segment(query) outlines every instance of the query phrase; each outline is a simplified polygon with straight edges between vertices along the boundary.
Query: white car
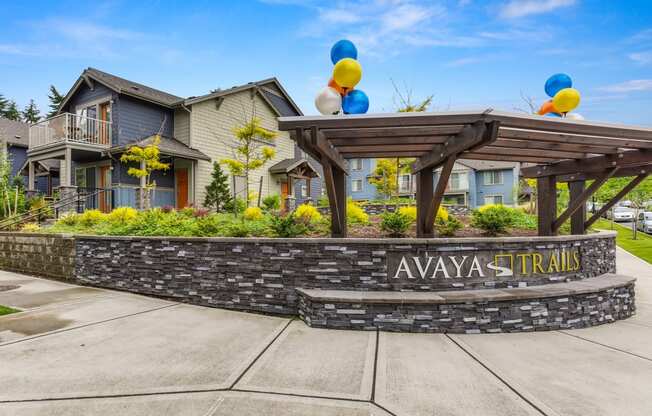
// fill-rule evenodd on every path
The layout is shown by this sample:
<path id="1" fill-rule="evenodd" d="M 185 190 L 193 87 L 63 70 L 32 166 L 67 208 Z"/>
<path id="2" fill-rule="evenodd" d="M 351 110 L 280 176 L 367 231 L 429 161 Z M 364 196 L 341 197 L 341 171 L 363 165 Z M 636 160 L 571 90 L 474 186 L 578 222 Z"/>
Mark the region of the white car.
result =
<path id="1" fill-rule="evenodd" d="M 613 209 L 613 220 L 617 222 L 621 222 L 619 221 L 626 222 L 633 221 L 634 217 L 634 213 L 632 209 L 620 206 Z"/>
<path id="2" fill-rule="evenodd" d="M 638 216 L 637 225 L 637 229 L 646 233 L 652 233 L 652 212 L 641 212 Z"/>

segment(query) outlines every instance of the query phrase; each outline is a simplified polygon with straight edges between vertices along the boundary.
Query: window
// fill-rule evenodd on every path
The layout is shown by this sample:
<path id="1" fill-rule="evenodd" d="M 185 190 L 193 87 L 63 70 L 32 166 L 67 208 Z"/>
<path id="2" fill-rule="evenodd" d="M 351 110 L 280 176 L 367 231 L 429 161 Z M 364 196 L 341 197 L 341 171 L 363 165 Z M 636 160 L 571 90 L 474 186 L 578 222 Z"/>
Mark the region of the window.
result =
<path id="1" fill-rule="evenodd" d="M 301 197 L 303 198 L 307 198 L 309 196 L 308 193 L 307 189 L 307 185 L 303 184 L 305 185 L 301 185 Z"/>
<path id="2" fill-rule="evenodd" d="M 499 185 L 503 183 L 503 172 L 499 170 L 493 170 L 491 171 L 485 171 L 483 175 L 484 175 L 484 185 Z"/>
<path id="3" fill-rule="evenodd" d="M 411 190 L 410 183 L 411 175 L 409 174 L 404 174 L 399 177 L 399 192 L 402 193 L 410 192 Z"/>
<path id="4" fill-rule="evenodd" d="M 350 167 L 351 171 L 358 171 L 362 170 L 363 165 L 362 163 L 362 159 L 350 159 L 349 164 L 350 162 Z"/>
<path id="5" fill-rule="evenodd" d="M 79 188 L 85 188 L 87 187 L 86 178 L 86 169 L 84 168 L 76 168 L 75 171 L 75 185 Z"/>
<path id="6" fill-rule="evenodd" d="M 503 196 L 501 195 L 489 195 L 484 197 L 484 204 L 487 205 L 491 204 L 496 205 L 502 205 L 503 203 Z"/>
<path id="7" fill-rule="evenodd" d="M 362 191 L 362 180 L 360 179 L 355 179 L 351 181 L 351 191 L 354 192 L 358 192 Z"/>
<path id="8" fill-rule="evenodd" d="M 455 194 L 453 195 L 444 195 L 442 203 L 444 205 L 454 205 L 465 206 L 466 204 L 466 199 L 465 194 Z"/>

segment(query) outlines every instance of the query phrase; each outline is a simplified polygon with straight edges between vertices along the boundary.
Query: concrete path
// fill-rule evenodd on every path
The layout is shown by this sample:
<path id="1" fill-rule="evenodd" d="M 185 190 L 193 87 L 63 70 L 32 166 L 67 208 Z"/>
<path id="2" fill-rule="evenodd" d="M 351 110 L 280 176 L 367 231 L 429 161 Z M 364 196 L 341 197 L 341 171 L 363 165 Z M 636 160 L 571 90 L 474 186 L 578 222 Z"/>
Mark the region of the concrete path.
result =
<path id="1" fill-rule="evenodd" d="M 625 252 L 618 251 L 619 273 L 637 276 L 637 316 L 618 323 L 580 330 L 538 333 L 482 335 L 438 335 L 343 331 L 312 329 L 295 320 L 185 305 L 131 294 L 81 287 L 0 271 L 0 304 L 17 307 L 24 312 L 0 318 L 0 415 L 262 415 L 502 415 L 652 415 L 652 299 L 652 266 Z"/>

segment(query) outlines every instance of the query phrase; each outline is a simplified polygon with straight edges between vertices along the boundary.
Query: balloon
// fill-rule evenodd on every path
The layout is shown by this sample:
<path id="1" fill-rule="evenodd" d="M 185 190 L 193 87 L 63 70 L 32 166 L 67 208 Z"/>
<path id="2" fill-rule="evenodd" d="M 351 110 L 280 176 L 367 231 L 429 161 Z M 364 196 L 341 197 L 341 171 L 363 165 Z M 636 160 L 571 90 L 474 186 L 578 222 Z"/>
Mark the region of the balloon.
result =
<path id="1" fill-rule="evenodd" d="M 585 120 L 585 119 L 581 114 L 577 113 L 568 113 L 566 116 L 567 119 L 576 120 Z"/>
<path id="2" fill-rule="evenodd" d="M 559 73 L 551 76 L 545 83 L 545 91 L 548 96 L 553 97 L 561 90 L 567 88 L 572 88 L 572 81 L 569 75 L 563 73 Z"/>
<path id="3" fill-rule="evenodd" d="M 556 113 L 558 112 L 556 108 L 555 108 L 552 100 L 548 100 L 541 106 L 538 112 L 539 115 L 544 115 L 548 113 Z"/>
<path id="4" fill-rule="evenodd" d="M 547 115 L 545 116 L 552 117 L 561 118 L 562 116 L 561 114 L 554 112 L 550 112 L 544 115 Z"/>
<path id="5" fill-rule="evenodd" d="M 340 95 L 344 96 L 350 90 L 349 88 L 345 88 L 338 85 L 333 78 L 331 78 L 328 83 L 328 86 L 336 90 Z"/>
<path id="6" fill-rule="evenodd" d="M 555 108 L 560 112 L 565 113 L 573 110 L 579 105 L 580 101 L 580 96 L 579 92 L 575 89 L 571 88 L 564 88 L 556 93 L 553 99 L 553 103 Z"/>
<path id="7" fill-rule="evenodd" d="M 341 110 L 342 104 L 342 98 L 338 92 L 334 89 L 330 87 L 324 87 L 317 95 L 315 99 L 315 105 L 319 112 L 324 115 L 331 115 L 337 113 Z"/>
<path id="8" fill-rule="evenodd" d="M 369 107 L 369 100 L 367 96 L 363 91 L 357 89 L 355 90 L 351 90 L 348 94 L 343 97 L 342 103 L 342 107 L 345 114 L 363 114 L 367 112 Z"/>
<path id="9" fill-rule="evenodd" d="M 360 80 L 362 76 L 362 68 L 358 61 L 351 58 L 345 58 L 336 63 L 333 70 L 333 78 L 336 83 L 342 87 L 349 88 L 353 88 Z"/>
<path id="10" fill-rule="evenodd" d="M 332 64 L 337 64 L 341 59 L 348 58 L 357 59 L 357 50 L 355 46 L 351 41 L 347 40 L 340 40 L 333 45 L 330 52 Z"/>

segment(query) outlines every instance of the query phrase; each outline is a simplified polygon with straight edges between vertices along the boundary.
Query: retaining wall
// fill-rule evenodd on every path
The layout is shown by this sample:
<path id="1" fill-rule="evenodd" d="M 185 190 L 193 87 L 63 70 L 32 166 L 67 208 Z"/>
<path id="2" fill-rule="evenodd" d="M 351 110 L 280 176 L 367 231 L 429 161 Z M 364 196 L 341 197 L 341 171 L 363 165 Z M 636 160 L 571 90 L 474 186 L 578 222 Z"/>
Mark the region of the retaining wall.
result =
<path id="1" fill-rule="evenodd" d="M 53 278 L 67 280 L 73 279 L 75 267 L 75 239 L 70 235 L 11 233 L 1 232 L 0 237 L 0 269 Z"/>

